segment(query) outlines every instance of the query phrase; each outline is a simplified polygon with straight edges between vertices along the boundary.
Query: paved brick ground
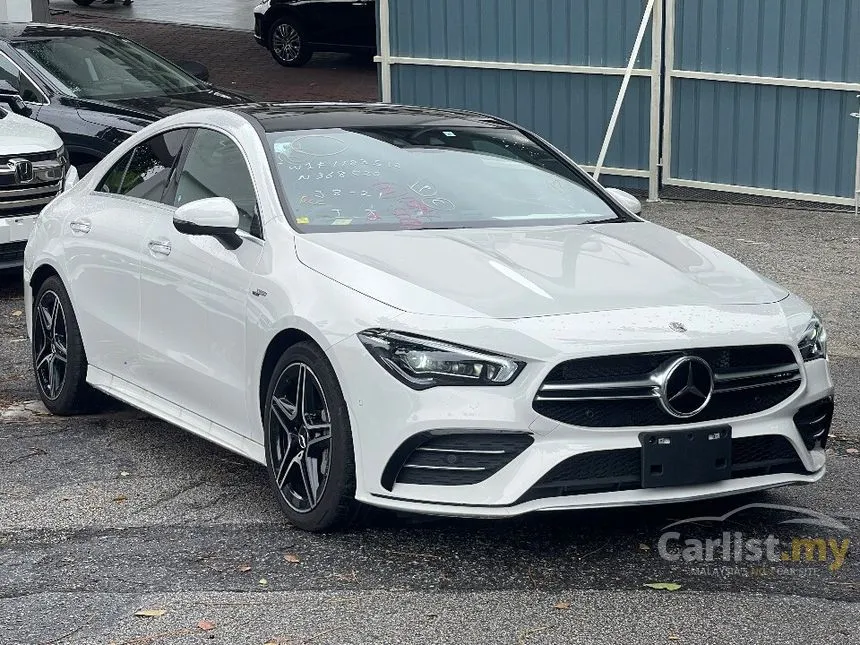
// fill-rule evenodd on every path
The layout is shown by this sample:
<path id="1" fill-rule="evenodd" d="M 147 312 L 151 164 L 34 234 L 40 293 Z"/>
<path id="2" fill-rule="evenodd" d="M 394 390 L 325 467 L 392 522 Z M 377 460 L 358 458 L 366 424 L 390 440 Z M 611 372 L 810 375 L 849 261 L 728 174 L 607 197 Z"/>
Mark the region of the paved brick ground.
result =
<path id="1" fill-rule="evenodd" d="M 306 67 L 295 69 L 283 68 L 272 59 L 268 51 L 257 45 L 251 32 L 194 27 L 126 20 L 72 12 L 52 17 L 55 23 L 72 24 L 106 29 L 133 39 L 172 61 L 193 60 L 206 64 L 210 70 L 210 80 L 216 85 L 246 93 L 258 100 L 307 100 L 374 101 L 378 99 L 376 66 L 347 55 L 317 54 Z"/>

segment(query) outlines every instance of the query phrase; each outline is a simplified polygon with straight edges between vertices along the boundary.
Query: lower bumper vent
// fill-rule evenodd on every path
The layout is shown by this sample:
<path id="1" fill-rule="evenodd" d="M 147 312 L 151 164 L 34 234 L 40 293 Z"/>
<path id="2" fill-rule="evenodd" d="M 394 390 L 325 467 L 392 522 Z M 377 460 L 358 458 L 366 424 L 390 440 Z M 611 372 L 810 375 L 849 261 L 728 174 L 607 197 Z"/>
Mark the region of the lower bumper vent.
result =
<path id="1" fill-rule="evenodd" d="M 817 447 L 826 448 L 834 411 L 834 399 L 828 397 L 801 408 L 794 417 L 794 422 L 803 439 L 807 449 L 811 450 Z"/>
<path id="2" fill-rule="evenodd" d="M 637 448 L 585 453 L 569 458 L 555 467 L 540 480 L 520 499 L 519 503 L 537 499 L 591 493 L 601 493 L 640 489 L 642 480 L 641 467 L 641 450 Z M 732 479 L 782 473 L 808 474 L 799 456 L 787 438 L 776 435 L 732 439 Z"/>
<path id="3" fill-rule="evenodd" d="M 421 434 L 404 443 L 393 455 L 383 474 L 382 485 L 390 491 L 395 483 L 444 486 L 472 485 L 484 481 L 500 470 L 529 447 L 534 441 L 531 435 L 524 433 L 478 433 L 436 434 L 431 432 Z"/>

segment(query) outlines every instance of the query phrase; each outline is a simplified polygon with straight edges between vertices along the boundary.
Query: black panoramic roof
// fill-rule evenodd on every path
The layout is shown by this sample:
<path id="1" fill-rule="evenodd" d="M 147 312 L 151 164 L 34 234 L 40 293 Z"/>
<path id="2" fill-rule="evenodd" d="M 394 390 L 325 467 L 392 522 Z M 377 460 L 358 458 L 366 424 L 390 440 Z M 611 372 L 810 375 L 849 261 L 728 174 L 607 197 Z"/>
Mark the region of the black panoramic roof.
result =
<path id="1" fill-rule="evenodd" d="M 34 23 L 0 23 L 0 40 L 9 41 L 34 40 L 50 38 L 76 37 L 104 33 L 109 33 L 102 30 L 71 26 Z"/>
<path id="2" fill-rule="evenodd" d="M 375 103 L 253 103 L 230 108 L 258 120 L 266 132 L 336 128 L 434 127 L 508 127 L 500 121 L 489 116 L 468 112 Z"/>

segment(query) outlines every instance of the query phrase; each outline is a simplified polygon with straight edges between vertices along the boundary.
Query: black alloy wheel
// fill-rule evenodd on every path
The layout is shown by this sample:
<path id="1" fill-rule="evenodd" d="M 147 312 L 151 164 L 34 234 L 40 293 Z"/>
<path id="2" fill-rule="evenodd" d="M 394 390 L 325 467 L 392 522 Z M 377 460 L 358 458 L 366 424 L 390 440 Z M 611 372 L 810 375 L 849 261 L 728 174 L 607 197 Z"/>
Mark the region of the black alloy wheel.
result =
<path id="1" fill-rule="evenodd" d="M 86 383 L 87 363 L 79 328 L 70 300 L 61 280 L 56 275 L 45 280 L 35 295 L 32 316 L 32 351 L 34 374 L 41 400 L 49 411 L 58 415 L 70 415 L 93 411 L 97 408 L 101 398 L 99 394 Z"/>
<path id="2" fill-rule="evenodd" d="M 300 343 L 287 350 L 276 366 L 269 386 L 264 417 L 267 468 L 271 485 L 282 509 L 293 524 L 305 530 L 321 531 L 343 528 L 355 520 L 359 506 L 355 501 L 355 461 L 348 412 L 333 369 L 322 351 L 312 343 Z"/>

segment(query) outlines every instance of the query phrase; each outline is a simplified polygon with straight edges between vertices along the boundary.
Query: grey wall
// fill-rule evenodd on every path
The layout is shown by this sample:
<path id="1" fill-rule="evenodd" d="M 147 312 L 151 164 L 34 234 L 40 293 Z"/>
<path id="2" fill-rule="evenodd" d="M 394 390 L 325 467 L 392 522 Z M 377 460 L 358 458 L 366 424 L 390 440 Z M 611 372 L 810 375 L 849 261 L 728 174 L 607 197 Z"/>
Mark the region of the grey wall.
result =
<path id="1" fill-rule="evenodd" d="M 625 67 L 639 27 L 645 2 L 626 0 L 391 0 L 391 55 L 401 57 L 611 67 Z M 405 65 L 395 65 L 392 70 L 392 101 L 430 106 L 462 108 L 495 114 L 513 120 L 547 138 L 582 164 L 594 164 L 596 160 L 621 81 L 620 75 L 581 74 Z M 650 77 L 633 77 L 606 166 L 648 170 Z M 637 67 L 649 68 L 651 57 L 650 33 L 646 38 Z M 638 178 L 624 180 L 623 185 L 645 186 Z"/>
<path id="2" fill-rule="evenodd" d="M 857 92 L 680 79 L 674 81 L 671 174 L 675 178 L 842 197 L 854 196 L 857 123 L 849 114 L 858 110 Z M 860 83 L 860 3 L 856 0 L 684 0 L 677 3 L 675 69 L 756 76 Z"/>

